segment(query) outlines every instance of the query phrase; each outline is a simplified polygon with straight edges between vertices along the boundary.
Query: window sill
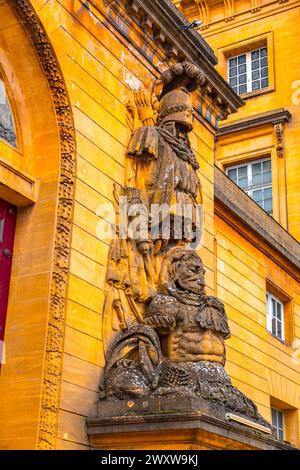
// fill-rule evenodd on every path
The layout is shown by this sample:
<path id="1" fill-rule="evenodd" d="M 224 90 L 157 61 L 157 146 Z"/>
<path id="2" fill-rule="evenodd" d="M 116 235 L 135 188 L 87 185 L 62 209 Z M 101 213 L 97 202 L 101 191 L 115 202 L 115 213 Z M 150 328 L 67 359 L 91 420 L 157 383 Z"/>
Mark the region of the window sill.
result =
<path id="1" fill-rule="evenodd" d="M 267 88 L 266 88 L 254 91 L 247 93 L 241 94 L 240 97 L 244 100 L 250 99 L 250 98 L 258 96 L 269 93 L 275 91 L 275 87 L 269 87 Z"/>
<path id="2" fill-rule="evenodd" d="M 281 339 L 268 330 L 267 330 L 269 335 L 273 338 L 280 342 L 283 345 L 288 348 L 292 347 L 291 346 L 291 344 L 290 344 L 285 340 Z"/>

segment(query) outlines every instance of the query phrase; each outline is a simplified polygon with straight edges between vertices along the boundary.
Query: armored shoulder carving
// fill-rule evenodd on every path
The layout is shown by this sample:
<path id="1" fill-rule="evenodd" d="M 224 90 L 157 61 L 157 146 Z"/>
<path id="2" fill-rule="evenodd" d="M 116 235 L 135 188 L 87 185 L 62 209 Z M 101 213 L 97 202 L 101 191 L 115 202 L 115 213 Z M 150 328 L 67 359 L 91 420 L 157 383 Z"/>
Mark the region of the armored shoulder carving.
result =
<path id="1" fill-rule="evenodd" d="M 156 329 L 161 333 L 167 333 L 175 328 L 178 311 L 178 303 L 176 299 L 167 295 L 157 294 L 150 303 L 147 310 L 146 317 L 144 323 Z"/>
<path id="2" fill-rule="evenodd" d="M 199 326 L 203 328 L 212 330 L 222 335 L 226 339 L 230 338 L 230 330 L 228 325 L 228 321 L 224 305 L 220 300 L 213 296 L 205 296 L 205 302 L 200 308 L 198 313 L 196 317 L 196 321 L 198 322 Z"/>

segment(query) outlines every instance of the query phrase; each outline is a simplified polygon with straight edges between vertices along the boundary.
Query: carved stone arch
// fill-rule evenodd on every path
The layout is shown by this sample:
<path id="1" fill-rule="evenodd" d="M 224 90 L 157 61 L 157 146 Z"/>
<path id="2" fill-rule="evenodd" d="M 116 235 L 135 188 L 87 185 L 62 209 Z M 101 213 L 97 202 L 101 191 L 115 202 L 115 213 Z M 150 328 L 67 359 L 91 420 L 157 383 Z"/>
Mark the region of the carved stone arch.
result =
<path id="1" fill-rule="evenodd" d="M 36 446 L 39 449 L 53 449 L 56 445 L 56 435 L 61 372 L 62 366 L 62 355 L 64 336 L 65 312 L 65 304 L 69 266 L 71 230 L 73 211 L 75 170 L 75 152 L 76 148 L 73 118 L 70 102 L 62 73 L 57 59 L 43 26 L 29 0 L 7 0 L 7 4 L 22 24 L 38 57 L 41 71 L 48 85 L 43 88 L 47 89 L 52 102 L 52 108 L 51 113 L 55 115 L 57 138 L 57 156 L 58 160 L 56 198 L 57 196 L 56 213 L 53 217 L 53 238 L 52 267 L 49 272 L 49 293 L 46 325 L 43 326 L 45 338 L 45 348 L 41 362 L 42 375 L 41 396 L 39 415 L 36 419 L 39 424 Z M 37 107 L 39 103 L 32 103 Z M 44 112 L 42 108 L 41 120 Z"/>

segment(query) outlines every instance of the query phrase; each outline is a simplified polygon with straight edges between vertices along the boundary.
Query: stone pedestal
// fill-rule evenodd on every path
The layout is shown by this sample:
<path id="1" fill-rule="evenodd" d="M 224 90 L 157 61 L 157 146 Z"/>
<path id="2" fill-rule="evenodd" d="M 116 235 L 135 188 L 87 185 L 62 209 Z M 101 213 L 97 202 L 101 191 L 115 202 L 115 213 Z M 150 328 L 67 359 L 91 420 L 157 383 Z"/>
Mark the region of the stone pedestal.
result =
<path id="1" fill-rule="evenodd" d="M 130 449 L 139 450 L 190 450 L 228 449 L 241 450 L 291 450 L 295 448 L 289 444 L 277 440 L 267 427 L 262 430 L 254 428 L 255 424 L 249 421 L 247 425 L 237 422 L 242 415 L 231 415 L 223 408 L 200 398 L 186 397 L 180 399 L 173 397 L 153 397 L 131 400 L 105 400 L 99 403 L 98 417 L 87 419 L 87 427 L 93 449 L 120 450 Z"/>

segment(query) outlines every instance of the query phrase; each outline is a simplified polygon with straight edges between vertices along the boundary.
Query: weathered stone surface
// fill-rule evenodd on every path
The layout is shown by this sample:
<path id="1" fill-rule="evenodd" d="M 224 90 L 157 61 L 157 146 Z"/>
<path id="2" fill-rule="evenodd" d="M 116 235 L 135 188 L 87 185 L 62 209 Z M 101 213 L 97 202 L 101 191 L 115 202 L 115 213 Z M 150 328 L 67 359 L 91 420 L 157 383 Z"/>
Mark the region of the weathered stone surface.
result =
<path id="1" fill-rule="evenodd" d="M 89 437 L 94 448 L 119 449 L 148 449 L 155 446 L 159 442 L 159 449 L 181 448 L 189 449 L 192 443 L 194 449 L 232 449 L 291 450 L 295 448 L 289 444 L 276 440 L 273 435 L 250 427 L 231 422 L 226 418 L 226 411 L 224 407 L 209 402 L 201 398 L 186 397 L 181 401 L 178 396 L 166 397 L 153 397 L 130 400 L 111 400 L 99 403 L 98 417 L 88 419 L 87 424 Z"/>

